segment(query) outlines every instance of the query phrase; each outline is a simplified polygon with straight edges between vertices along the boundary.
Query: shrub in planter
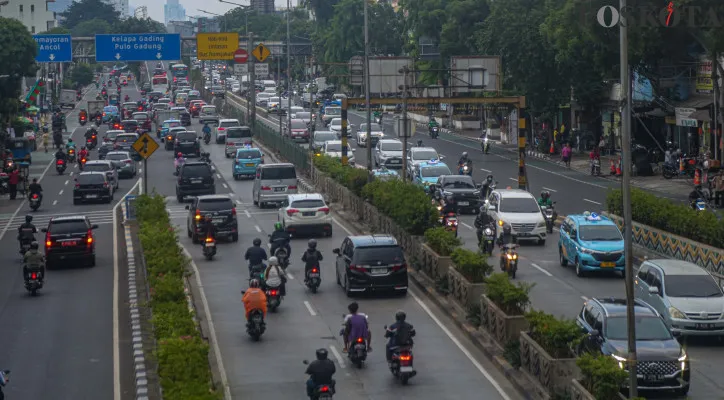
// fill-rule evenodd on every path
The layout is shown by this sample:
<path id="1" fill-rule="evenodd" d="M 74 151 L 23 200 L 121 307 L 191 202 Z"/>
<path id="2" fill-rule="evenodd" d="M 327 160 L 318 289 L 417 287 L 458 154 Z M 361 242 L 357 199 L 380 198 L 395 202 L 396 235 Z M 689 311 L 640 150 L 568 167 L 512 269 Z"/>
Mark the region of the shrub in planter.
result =
<path id="1" fill-rule="evenodd" d="M 368 178 L 368 173 L 366 169 L 361 169 L 350 166 L 344 166 L 339 159 L 326 156 L 315 157 L 314 164 L 319 170 L 330 175 L 330 177 L 349 189 L 357 195 L 361 195 L 363 187 L 367 184 Z"/>
<path id="2" fill-rule="evenodd" d="M 529 292 L 536 285 L 533 283 L 520 282 L 512 283 L 507 273 L 495 273 L 486 278 L 486 296 L 501 309 L 508 316 L 523 315 L 530 304 Z"/>
<path id="3" fill-rule="evenodd" d="M 484 255 L 459 247 L 452 252 L 451 256 L 455 269 L 459 272 L 471 283 L 484 283 L 491 272 L 493 268 L 487 263 L 487 259 Z"/>
<path id="4" fill-rule="evenodd" d="M 552 358 L 574 358 L 572 349 L 576 348 L 584 336 L 580 328 L 576 325 L 575 321 L 566 319 L 559 319 L 550 314 L 540 311 L 533 310 L 527 313 L 526 318 L 529 323 L 529 334 Z"/>
<path id="5" fill-rule="evenodd" d="M 576 360 L 576 364 L 580 368 L 583 379 L 580 382 L 588 392 L 598 400 L 619 400 L 619 391 L 628 378 L 628 373 L 619 367 L 617 361 L 609 356 L 602 355 L 584 354 Z"/>
<path id="6" fill-rule="evenodd" d="M 412 235 L 422 235 L 428 229 L 437 223 L 438 212 L 431 203 L 430 198 L 422 188 L 409 182 L 398 180 L 382 181 L 376 180 L 364 186 L 362 193 L 380 212 L 389 217 L 402 228 Z"/>
<path id="7" fill-rule="evenodd" d="M 462 244 L 459 238 L 455 236 L 455 234 L 447 230 L 443 227 L 437 227 L 426 230 L 424 235 L 426 244 L 439 255 L 445 257 L 450 256 L 453 251 Z"/>
<path id="8" fill-rule="evenodd" d="M 198 337 L 187 336 L 178 338 L 166 339 L 159 342 L 158 347 L 159 374 L 163 390 L 164 398 L 179 400 L 216 400 L 221 399 L 221 394 L 210 392 L 209 385 L 211 378 L 208 361 L 208 345 Z"/>
<path id="9" fill-rule="evenodd" d="M 191 336 L 195 334 L 197 328 L 192 318 L 193 317 L 186 304 L 178 302 L 176 303 L 167 302 L 163 303 L 158 303 L 153 305 L 153 312 L 152 323 L 157 336 L 166 338 L 171 337 Z"/>

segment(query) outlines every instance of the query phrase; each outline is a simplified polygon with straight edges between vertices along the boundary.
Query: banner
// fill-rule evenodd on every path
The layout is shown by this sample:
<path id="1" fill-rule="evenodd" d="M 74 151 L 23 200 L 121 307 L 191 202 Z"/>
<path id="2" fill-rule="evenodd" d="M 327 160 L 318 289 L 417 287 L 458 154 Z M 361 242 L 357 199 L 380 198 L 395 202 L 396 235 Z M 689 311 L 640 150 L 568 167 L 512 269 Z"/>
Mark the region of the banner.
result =
<path id="1" fill-rule="evenodd" d="M 696 83 L 696 91 L 699 93 L 712 93 L 713 89 L 712 70 L 712 61 L 708 59 L 704 58 L 699 61 L 697 70 Z"/>

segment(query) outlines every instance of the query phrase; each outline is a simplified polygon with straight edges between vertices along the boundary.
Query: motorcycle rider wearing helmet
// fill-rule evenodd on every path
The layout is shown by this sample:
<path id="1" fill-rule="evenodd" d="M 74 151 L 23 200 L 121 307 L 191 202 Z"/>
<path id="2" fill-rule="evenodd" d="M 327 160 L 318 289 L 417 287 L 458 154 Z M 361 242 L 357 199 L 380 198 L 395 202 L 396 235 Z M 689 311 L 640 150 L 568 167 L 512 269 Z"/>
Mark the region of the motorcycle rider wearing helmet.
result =
<path id="1" fill-rule="evenodd" d="M 405 321 L 406 319 L 406 313 L 400 309 L 395 315 L 396 322 L 388 327 L 385 333 L 385 337 L 390 339 L 389 340 L 386 346 L 386 353 L 387 361 L 391 363 L 394 350 L 402 346 L 413 346 L 413 341 L 412 339 L 416 333 L 413 326 Z"/>
<path id="2" fill-rule="evenodd" d="M 33 216 L 31 215 L 25 215 L 25 223 L 21 224 L 18 228 L 18 234 L 17 238 L 20 243 L 21 247 L 22 247 L 23 242 L 31 241 L 35 241 L 35 236 L 33 235 L 37 233 L 37 228 L 32 224 Z"/>
<path id="3" fill-rule="evenodd" d="M 480 209 L 474 221 L 474 225 L 476 229 L 476 234 L 479 245 L 482 240 L 482 236 L 484 229 L 490 225 L 495 234 L 496 226 L 495 221 L 489 214 L 486 205 L 480 207 Z"/>
<path id="4" fill-rule="evenodd" d="M 279 286 L 280 294 L 282 297 L 286 295 L 285 285 L 287 278 L 285 271 L 279 265 L 277 257 L 271 256 L 268 260 L 268 265 L 264 273 L 264 286 L 274 288 Z"/>
<path id="5" fill-rule="evenodd" d="M 37 241 L 33 241 L 30 246 L 30 249 L 25 253 L 23 257 L 24 261 L 23 270 L 23 277 L 26 282 L 30 277 L 30 272 L 35 271 L 40 271 L 40 275 L 39 279 L 41 282 L 44 280 L 45 270 L 45 259 L 43 255 L 39 251 L 39 245 Z"/>
<path id="6" fill-rule="evenodd" d="M 78 154 L 78 162 L 81 163 L 83 159 L 85 159 L 87 160 L 88 155 L 88 151 L 85 146 L 83 146 Z"/>
<path id="7" fill-rule="evenodd" d="M 93 127 L 88 127 L 84 135 L 85 139 L 92 139 L 92 137 L 98 133 L 96 129 Z"/>
<path id="8" fill-rule="evenodd" d="M 204 139 L 211 134 L 211 129 L 208 123 L 205 123 L 203 129 L 202 127 L 202 132 L 204 135 Z"/>
<path id="9" fill-rule="evenodd" d="M 212 216 L 206 216 L 200 221 L 199 225 L 199 229 L 202 234 L 204 239 L 211 238 L 215 241 L 216 237 L 215 238 L 216 229 L 213 223 Z"/>
<path id="10" fill-rule="evenodd" d="M 28 186 L 29 198 L 32 197 L 33 194 L 37 194 L 40 201 L 42 201 L 43 195 L 42 193 L 43 191 L 42 187 L 38 182 L 37 178 L 33 178 L 32 183 Z"/>
<path id="11" fill-rule="evenodd" d="M 308 242 L 308 248 L 304 253 L 301 259 L 305 264 L 305 284 L 307 281 L 307 275 L 310 270 L 315 267 L 320 268 L 321 264 L 320 263 L 323 259 L 321 252 L 317 248 L 317 241 L 314 239 L 310 239 Z"/>
<path id="12" fill-rule="evenodd" d="M 461 157 L 458 162 L 458 166 L 464 165 L 470 160 L 468 156 L 468 152 L 462 152 Z"/>
<path id="13" fill-rule="evenodd" d="M 55 154 L 55 159 L 57 160 L 61 160 L 66 161 L 67 157 L 66 153 L 64 151 L 62 146 L 60 147 L 59 147 Z"/>
<path id="14" fill-rule="evenodd" d="M 274 225 L 274 230 L 270 236 L 269 240 L 271 244 L 270 250 L 270 254 L 274 255 L 277 249 L 281 247 L 285 249 L 287 253 L 287 257 L 291 257 L 291 246 L 290 248 L 291 235 L 285 231 L 281 223 L 277 221 Z"/>
<path id="15" fill-rule="evenodd" d="M 179 171 L 180 167 L 184 165 L 185 163 L 185 158 L 184 158 L 182 153 L 180 152 L 178 152 L 174 161 L 174 166 L 177 172 Z"/>
<path id="16" fill-rule="evenodd" d="M 334 393 L 335 381 L 332 376 L 336 373 L 336 368 L 333 362 L 328 359 L 328 353 L 326 349 L 322 348 L 316 350 L 316 360 L 311 362 L 304 373 L 310 376 L 306 383 L 308 397 L 313 398 L 315 389 L 321 385 L 328 385 L 333 394 Z"/>
<path id="17" fill-rule="evenodd" d="M 344 328 L 343 332 L 344 346 L 343 352 L 348 352 L 350 343 L 359 338 L 365 338 L 368 352 L 372 352 L 371 343 L 371 331 L 369 330 L 368 317 L 366 314 L 358 313 L 359 305 L 355 301 L 348 306 L 349 313 L 344 320 Z"/>
<path id="18" fill-rule="evenodd" d="M 249 289 L 246 290 L 242 298 L 242 302 L 244 303 L 246 320 L 248 320 L 251 312 L 255 310 L 261 310 L 264 318 L 266 318 L 267 312 L 267 299 L 265 293 L 260 287 L 260 281 L 256 279 L 252 279 L 249 283 Z"/>
<path id="19" fill-rule="evenodd" d="M 248 261 L 248 265 L 250 276 L 252 272 L 252 266 L 263 264 L 263 260 L 267 260 L 267 254 L 265 249 L 261 247 L 262 241 L 258 238 L 253 239 L 253 246 L 249 247 L 246 252 L 244 258 Z"/>
<path id="20" fill-rule="evenodd" d="M 481 197 L 483 200 L 487 200 L 489 196 L 491 191 L 492 191 L 491 188 L 494 182 L 494 178 L 492 174 L 488 174 L 482 186 L 481 191 Z"/>
<path id="21" fill-rule="evenodd" d="M 538 200 L 538 203 L 539 207 L 550 207 L 554 204 L 553 203 L 550 197 L 550 192 L 549 192 L 545 190 L 541 192 L 541 196 Z"/>

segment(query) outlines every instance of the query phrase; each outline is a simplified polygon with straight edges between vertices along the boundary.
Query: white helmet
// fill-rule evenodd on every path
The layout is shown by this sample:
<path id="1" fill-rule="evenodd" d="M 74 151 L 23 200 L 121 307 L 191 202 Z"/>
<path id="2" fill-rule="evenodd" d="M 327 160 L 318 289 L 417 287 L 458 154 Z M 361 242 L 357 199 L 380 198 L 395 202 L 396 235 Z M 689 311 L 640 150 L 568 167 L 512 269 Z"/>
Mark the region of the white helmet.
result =
<path id="1" fill-rule="evenodd" d="M 277 257 L 273 256 L 268 259 L 269 266 L 270 265 L 278 265 L 278 261 Z"/>

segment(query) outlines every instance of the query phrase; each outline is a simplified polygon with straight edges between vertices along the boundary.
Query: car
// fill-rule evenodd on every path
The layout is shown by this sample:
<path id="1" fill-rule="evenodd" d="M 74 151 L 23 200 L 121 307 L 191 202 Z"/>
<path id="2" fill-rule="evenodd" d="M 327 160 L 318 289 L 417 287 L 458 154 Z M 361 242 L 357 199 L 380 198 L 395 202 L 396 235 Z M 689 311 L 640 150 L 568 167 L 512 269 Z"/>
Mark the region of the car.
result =
<path id="1" fill-rule="evenodd" d="M 292 106 L 289 112 L 292 119 L 297 119 L 296 114 L 299 112 L 303 112 L 306 110 L 302 107 L 296 106 Z"/>
<path id="2" fill-rule="evenodd" d="M 408 172 L 408 176 L 413 177 L 416 165 L 424 162 L 428 162 L 432 160 L 441 161 L 444 159 L 434 148 L 428 147 L 411 147 L 413 148 L 408 148 L 406 158 L 407 158 Z"/>
<path id="3" fill-rule="evenodd" d="M 114 143 L 115 144 L 114 149 L 120 151 L 124 151 L 129 152 L 136 161 L 140 161 L 141 159 L 140 155 L 134 150 L 132 146 L 138 139 L 140 135 L 133 133 L 124 133 L 116 136 Z"/>
<path id="4" fill-rule="evenodd" d="M 625 273 L 625 262 L 623 237 L 615 222 L 604 216 L 587 212 L 583 214 L 572 214 L 567 216 L 561 224 L 559 231 L 558 251 L 561 266 L 573 265 L 577 276 L 582 277 L 588 272 L 601 271 L 613 273 L 618 272 L 623 277 Z"/>
<path id="5" fill-rule="evenodd" d="M 282 99 L 279 97 L 270 97 L 267 102 L 266 108 L 267 107 L 269 113 L 278 113 L 282 112 L 282 104 L 281 106 Z"/>
<path id="6" fill-rule="evenodd" d="M 76 205 L 88 201 L 103 201 L 107 203 L 111 203 L 113 199 L 114 189 L 112 182 L 105 172 L 100 172 L 84 171 L 77 175 L 75 179 L 75 186 L 73 190 L 73 204 Z"/>
<path id="7" fill-rule="evenodd" d="M 406 294 L 408 289 L 408 278 L 407 265 L 404 253 L 396 238 L 390 235 L 364 235 L 360 236 L 347 236 L 343 241 L 340 247 L 332 250 L 336 256 L 335 271 L 337 284 L 342 286 L 347 296 L 350 297 L 357 293 L 384 290 L 391 290 L 402 295 Z"/>
<path id="8" fill-rule="evenodd" d="M 313 140 L 312 147 L 315 152 L 321 152 L 324 146 L 325 142 L 338 140 L 338 138 L 334 132 L 330 131 L 315 131 L 313 134 Z"/>
<path id="9" fill-rule="evenodd" d="M 275 95 L 275 93 L 257 93 L 256 98 L 256 105 L 262 107 L 266 107 L 269 100 L 269 99 Z"/>
<path id="10" fill-rule="evenodd" d="M 190 105 L 191 102 L 198 101 L 203 101 L 199 90 L 194 90 L 192 89 L 188 91 L 188 95 L 187 102 Z"/>
<path id="11" fill-rule="evenodd" d="M 202 195 L 193 198 L 192 203 L 185 208 L 189 211 L 187 219 L 187 236 L 191 238 L 193 243 L 198 243 L 203 239 L 199 236 L 204 234 L 199 223 L 204 217 L 211 217 L 215 230 L 216 237 L 226 237 L 235 242 L 239 240 L 238 231 L 238 224 L 235 204 L 231 198 L 227 195 Z"/>
<path id="12" fill-rule="evenodd" d="M 162 142 L 163 142 L 167 139 L 166 137 L 168 132 L 170 128 L 182 126 L 181 121 L 177 119 L 171 119 L 161 122 L 163 123 L 159 126 L 158 137 L 160 137 Z"/>
<path id="13" fill-rule="evenodd" d="M 138 121 L 140 125 L 140 130 L 143 132 L 150 132 L 152 128 L 151 118 L 148 112 L 136 112 L 132 114 L 132 119 Z"/>
<path id="14" fill-rule="evenodd" d="M 136 111 L 137 111 L 138 106 L 137 106 L 136 102 L 124 102 L 121 106 L 121 118 L 125 119 L 129 119 L 132 117 L 132 113 Z"/>
<path id="15" fill-rule="evenodd" d="M 115 142 L 116 139 L 118 135 L 127 133 L 123 130 L 107 130 L 104 135 L 103 137 L 103 141 L 106 142 Z"/>
<path id="16" fill-rule="evenodd" d="M 95 244 L 95 238 L 92 231 L 98 228 L 98 225 L 92 224 L 88 217 L 81 215 L 75 215 L 73 216 L 51 217 L 46 228 L 42 228 L 42 232 L 45 233 L 45 247 L 46 269 L 52 269 L 64 262 L 69 262 L 75 264 L 82 263 L 91 267 L 96 265 Z"/>
<path id="17" fill-rule="evenodd" d="M 114 163 L 117 169 L 118 177 L 121 178 L 132 178 L 136 176 L 137 172 L 136 164 L 132 158 L 129 152 L 121 151 L 111 151 L 106 154 L 105 159 L 110 161 Z"/>
<path id="18" fill-rule="evenodd" d="M 112 142 L 104 141 L 99 144 L 98 151 L 98 157 L 100 160 L 104 160 L 109 152 L 113 151 L 116 145 Z"/>
<path id="19" fill-rule="evenodd" d="M 306 193 L 302 194 L 292 194 L 288 195 L 287 200 L 283 203 L 283 207 L 279 209 L 278 218 L 287 233 L 294 234 L 311 234 L 316 233 L 325 236 L 332 236 L 332 218 L 330 214 L 330 209 L 326 203 L 322 195 L 317 193 Z"/>
<path id="20" fill-rule="evenodd" d="M 130 119 L 132 120 L 122 120 L 121 122 L 121 126 L 125 132 L 130 133 L 136 133 L 139 129 L 141 124 L 136 120 Z"/>
<path id="21" fill-rule="evenodd" d="M 198 162 L 188 161 L 179 168 L 179 171 L 173 174 L 177 176 L 176 191 L 176 196 L 179 203 L 183 201 L 186 196 L 194 196 L 216 194 L 215 183 L 212 166 L 205 162 Z"/>
<path id="22" fill-rule="evenodd" d="M 155 113 L 157 113 L 159 111 L 166 111 L 170 110 L 171 106 L 167 103 L 155 103 L 151 105 L 151 110 Z"/>
<path id="23" fill-rule="evenodd" d="M 173 103 L 177 106 L 183 106 L 185 107 L 186 102 L 188 98 L 188 92 L 186 91 L 176 91 Z"/>
<path id="24" fill-rule="evenodd" d="M 342 125 L 342 119 L 340 118 L 333 118 L 327 126 L 330 130 L 336 133 L 338 137 L 341 137 Z M 351 130 L 351 125 L 348 124 L 348 135 Z"/>
<path id="25" fill-rule="evenodd" d="M 287 195 L 298 193 L 298 181 L 294 165 L 290 163 L 276 163 L 274 164 L 261 164 L 257 166 L 252 191 L 253 204 L 257 205 L 261 208 L 270 203 L 282 203 L 287 199 Z"/>
<path id="26" fill-rule="evenodd" d="M 511 234 L 515 240 L 537 240 L 538 244 L 544 245 L 547 237 L 545 220 L 541 212 L 535 197 L 527 191 L 518 189 L 496 189 L 491 193 L 486 201 L 486 211 L 491 219 L 497 222 L 500 227 L 507 225 L 511 227 Z M 503 235 L 503 229 L 497 229 L 498 236 Z"/>
<path id="27" fill-rule="evenodd" d="M 685 350 L 669 330 L 661 316 L 654 307 L 639 299 L 634 299 L 637 370 L 637 386 L 639 390 L 667 392 L 673 391 L 681 397 L 689 392 L 691 368 L 690 360 Z M 579 354 L 585 353 L 602 354 L 618 361 L 619 368 L 626 370 L 628 357 L 627 300 L 615 298 L 594 298 L 584 302 L 582 309 L 576 319 L 576 323 L 586 335 L 576 351 Z M 627 382 L 622 389 L 628 386 Z"/>
<path id="28" fill-rule="evenodd" d="M 225 91 L 223 87 L 222 86 L 214 85 L 211 89 L 212 95 L 218 98 L 225 98 Z"/>
<path id="29" fill-rule="evenodd" d="M 201 154 L 200 149 L 200 141 L 198 136 L 196 132 L 190 131 L 177 132 L 174 142 L 174 155 L 180 153 L 185 156 L 193 156 L 200 157 Z"/>
<path id="30" fill-rule="evenodd" d="M 173 107 L 172 106 L 171 111 L 177 111 L 182 125 L 185 126 L 190 126 L 191 124 L 191 116 L 190 114 L 185 107 Z"/>
<path id="31" fill-rule="evenodd" d="M 370 123 L 369 125 L 371 129 L 371 137 L 370 142 L 372 146 L 376 146 L 377 142 L 384 137 L 384 133 L 383 128 L 376 123 Z M 356 138 L 358 146 L 365 147 L 367 146 L 367 123 L 362 123 L 359 127 L 356 134 Z"/>
<path id="32" fill-rule="evenodd" d="M 187 131 L 185 127 L 181 126 L 176 127 L 169 128 L 169 129 L 162 141 L 164 142 L 164 148 L 168 151 L 174 150 L 175 142 L 176 136 L 177 138 L 178 133 Z"/>
<path id="33" fill-rule="evenodd" d="M 157 100 L 157 104 L 166 104 L 170 106 L 172 105 L 172 99 L 170 98 L 164 97 Z"/>
<path id="34" fill-rule="evenodd" d="M 259 165 L 263 163 L 264 159 L 264 156 L 260 149 L 249 146 L 247 147 L 237 149 L 232 166 L 232 174 L 234 179 L 237 180 L 244 176 L 254 176 Z"/>
<path id="35" fill-rule="evenodd" d="M 246 126 L 242 126 L 238 127 L 231 127 L 226 130 L 226 134 L 225 147 L 224 151 L 227 158 L 234 156 L 239 148 L 245 147 L 253 145 L 253 134 L 250 127 Z"/>
<path id="36" fill-rule="evenodd" d="M 383 166 L 389 169 L 401 169 L 403 166 L 403 145 L 401 141 L 396 139 L 380 139 L 375 147 L 373 156 L 374 158 L 375 165 L 379 167 Z"/>
<path id="37" fill-rule="evenodd" d="M 219 124 L 219 118 L 216 107 L 212 105 L 202 105 L 199 115 L 199 123 L 204 124 L 209 123 L 213 123 L 217 125 Z"/>
<path id="38" fill-rule="evenodd" d="M 315 114 L 305 111 L 301 112 L 297 112 L 295 117 L 292 118 L 296 119 L 300 119 L 304 121 L 306 121 L 307 125 L 311 127 L 314 123 L 315 119 Z"/>
<path id="39" fill-rule="evenodd" d="M 724 336 L 724 295 L 721 288 L 709 272 L 697 265 L 687 261 L 664 259 L 649 259 L 642 263 L 634 280 L 634 292 L 636 297 L 648 303 L 658 311 L 671 331 L 677 336 Z"/>
<path id="40" fill-rule="evenodd" d="M 430 185 L 437 184 L 440 176 L 452 174 L 449 168 L 445 163 L 433 159 L 427 162 L 422 162 L 415 165 L 411 178 L 412 182 L 422 187 L 425 191 L 429 191 Z"/>
<path id="41" fill-rule="evenodd" d="M 301 140 L 308 143 L 310 140 L 310 132 L 309 128 L 307 124 L 304 120 L 298 119 L 291 119 L 291 126 L 285 126 L 284 132 L 287 136 L 293 140 Z"/>
<path id="42" fill-rule="evenodd" d="M 227 128 L 231 127 L 242 126 L 237 119 L 220 119 L 218 125 L 215 130 L 215 142 L 218 144 L 224 143 L 226 138 L 226 132 L 225 132 Z"/>
<path id="43" fill-rule="evenodd" d="M 192 117 L 199 117 L 201 109 L 205 104 L 204 100 L 191 100 L 189 103 L 189 112 Z"/>
<path id="44" fill-rule="evenodd" d="M 90 160 L 86 162 L 83 172 L 102 172 L 106 174 L 114 190 L 117 190 L 119 186 L 119 179 L 116 164 L 109 160 Z"/>
<path id="45" fill-rule="evenodd" d="M 480 210 L 481 201 L 480 196 L 481 184 L 476 184 L 470 176 L 464 175 L 459 175 L 447 174 L 437 177 L 436 187 L 440 196 L 451 197 L 457 206 L 458 212 L 463 213 L 468 212 L 477 214 Z"/>
<path id="46" fill-rule="evenodd" d="M 110 121 L 114 118 L 119 118 L 120 115 L 119 110 L 117 106 L 106 106 L 103 108 L 102 115 L 102 123 L 106 123 Z"/>
<path id="47" fill-rule="evenodd" d="M 324 126 L 328 126 L 334 117 L 335 118 L 341 117 L 341 107 L 337 106 L 327 106 L 325 107 L 324 108 L 324 112 L 322 116 L 322 122 Z"/>
<path id="48" fill-rule="evenodd" d="M 320 154 L 335 158 L 341 159 L 343 155 L 342 146 L 342 142 L 339 140 L 334 140 L 330 141 L 326 141 L 322 149 Z M 348 162 L 351 166 L 355 164 L 354 148 L 353 150 L 348 144 L 347 149 Z"/>

